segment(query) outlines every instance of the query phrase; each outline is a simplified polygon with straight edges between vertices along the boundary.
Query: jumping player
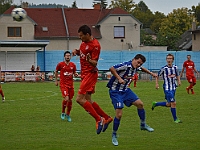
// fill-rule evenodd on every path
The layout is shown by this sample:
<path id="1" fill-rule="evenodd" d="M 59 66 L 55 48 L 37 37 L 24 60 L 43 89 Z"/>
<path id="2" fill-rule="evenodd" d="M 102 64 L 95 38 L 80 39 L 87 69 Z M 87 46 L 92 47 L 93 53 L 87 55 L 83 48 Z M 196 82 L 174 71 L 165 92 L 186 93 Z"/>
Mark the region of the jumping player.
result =
<path id="1" fill-rule="evenodd" d="M 182 76 L 185 68 L 186 70 L 186 77 L 190 85 L 186 88 L 187 93 L 189 94 L 189 93 L 191 89 L 191 93 L 194 94 L 194 90 L 193 88 L 196 83 L 196 79 L 194 74 L 194 70 L 198 75 L 198 71 L 196 70 L 194 62 L 191 60 L 191 55 L 187 55 L 187 59 L 183 64 L 183 66 L 180 76 L 181 78 Z"/>
<path id="2" fill-rule="evenodd" d="M 139 54 L 137 54 L 132 60 L 118 64 L 115 65 L 110 68 L 110 70 L 113 75 L 106 86 L 109 88 L 109 94 L 112 101 L 113 106 L 115 110 L 115 116 L 113 126 L 112 138 L 112 142 L 114 146 L 118 146 L 117 133 L 120 123 L 121 118 L 123 113 L 122 112 L 122 108 L 123 110 L 125 104 L 128 108 L 129 107 L 133 105 L 137 107 L 138 116 L 139 116 L 141 122 L 140 123 L 140 129 L 142 130 L 146 130 L 150 132 L 154 132 L 154 129 L 147 125 L 145 119 L 145 112 L 144 108 L 143 103 L 139 98 L 128 86 L 132 79 L 132 77 L 138 70 L 140 67 L 140 70 L 149 74 L 155 77 L 157 75 L 153 73 L 146 69 L 142 67 L 141 67 L 144 62 L 145 64 L 146 59 L 143 55 Z"/>
<path id="3" fill-rule="evenodd" d="M 166 57 L 167 65 L 166 65 L 159 70 L 158 75 L 159 76 L 163 76 L 162 77 L 164 81 L 163 88 L 165 95 L 165 100 L 166 98 L 167 102 L 153 102 L 152 105 L 152 110 L 154 110 L 154 108 L 158 106 L 169 107 L 171 108 L 171 112 L 173 119 L 175 123 L 181 123 L 181 120 L 178 119 L 176 115 L 176 107 L 175 94 L 177 86 L 176 80 L 177 80 L 179 87 L 181 84 L 180 77 L 179 75 L 178 68 L 177 66 L 172 64 L 174 60 L 174 56 L 172 54 L 168 54 Z M 156 89 L 160 88 L 159 87 L 158 81 L 158 77 L 156 79 Z"/>
<path id="4" fill-rule="evenodd" d="M 70 62 L 71 57 L 71 53 L 68 51 L 67 50 L 64 54 L 64 60 L 63 62 L 59 62 L 56 67 L 55 74 L 55 85 L 58 86 L 58 71 L 60 71 L 60 88 L 62 95 L 64 99 L 62 102 L 62 108 L 61 119 L 63 120 L 66 118 L 70 123 L 71 121 L 70 112 L 72 108 L 72 99 L 74 95 L 73 77 L 73 75 L 76 76 L 78 76 L 78 73 L 76 73 L 76 65 L 72 62 Z M 66 109 L 67 106 L 67 111 Z"/>
<path id="5" fill-rule="evenodd" d="M 107 129 L 109 124 L 111 123 L 113 119 L 104 112 L 97 103 L 92 100 L 91 95 L 96 92 L 95 91 L 95 87 L 97 80 L 98 76 L 98 72 L 97 65 L 100 53 L 100 49 L 101 49 L 99 42 L 94 38 L 93 38 L 91 34 L 91 30 L 87 25 L 83 25 L 78 29 L 78 33 L 80 38 L 82 42 L 79 49 L 75 49 L 71 52 L 74 56 L 76 55 L 80 56 L 81 72 L 81 82 L 76 100 L 78 104 L 80 104 L 96 121 L 96 134 L 100 134 L 102 130 L 103 132 Z"/>

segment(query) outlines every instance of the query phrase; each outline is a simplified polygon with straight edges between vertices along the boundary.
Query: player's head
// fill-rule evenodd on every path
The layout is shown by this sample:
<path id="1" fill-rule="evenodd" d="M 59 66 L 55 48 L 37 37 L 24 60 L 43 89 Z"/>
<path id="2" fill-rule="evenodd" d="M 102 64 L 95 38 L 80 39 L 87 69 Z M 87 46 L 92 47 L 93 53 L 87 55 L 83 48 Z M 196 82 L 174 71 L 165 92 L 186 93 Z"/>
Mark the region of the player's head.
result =
<path id="1" fill-rule="evenodd" d="M 78 30 L 78 34 L 80 39 L 84 42 L 86 42 L 90 41 L 91 37 L 91 29 L 86 25 L 82 25 Z"/>
<path id="2" fill-rule="evenodd" d="M 166 57 L 167 64 L 170 65 L 173 63 L 174 59 L 174 55 L 170 54 L 169 53 Z"/>
<path id="3" fill-rule="evenodd" d="M 137 54 L 132 61 L 132 64 L 134 68 L 139 68 L 142 64 L 146 62 L 146 60 L 145 56 L 144 56 L 141 54 Z"/>
<path id="4" fill-rule="evenodd" d="M 191 55 L 187 55 L 187 60 L 190 61 L 191 59 Z"/>
<path id="5" fill-rule="evenodd" d="M 69 62 L 71 58 L 71 54 L 70 51 L 65 51 L 64 56 L 65 61 Z"/>

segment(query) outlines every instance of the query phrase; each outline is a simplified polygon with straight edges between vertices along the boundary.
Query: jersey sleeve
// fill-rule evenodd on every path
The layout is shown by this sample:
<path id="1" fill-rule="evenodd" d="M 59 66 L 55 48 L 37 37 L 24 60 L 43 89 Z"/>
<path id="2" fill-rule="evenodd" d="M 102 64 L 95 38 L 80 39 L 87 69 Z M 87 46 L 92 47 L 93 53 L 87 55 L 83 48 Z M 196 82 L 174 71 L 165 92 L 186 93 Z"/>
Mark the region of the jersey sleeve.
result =
<path id="1" fill-rule="evenodd" d="M 99 45 L 95 45 L 93 48 L 91 56 L 91 59 L 96 60 L 100 59 L 99 58 L 100 52 L 100 46 Z"/>
<path id="2" fill-rule="evenodd" d="M 162 67 L 158 72 L 158 76 L 161 76 L 162 75 L 164 71 L 164 67 Z"/>
<path id="3" fill-rule="evenodd" d="M 61 64 L 59 62 L 56 67 L 56 71 L 60 71 L 60 68 Z"/>
<path id="4" fill-rule="evenodd" d="M 177 66 L 176 65 L 175 71 L 175 75 L 178 76 L 179 76 L 179 71 Z"/>
<path id="5" fill-rule="evenodd" d="M 123 63 L 117 64 L 113 66 L 117 71 L 124 70 L 126 70 L 127 66 L 125 62 Z"/>

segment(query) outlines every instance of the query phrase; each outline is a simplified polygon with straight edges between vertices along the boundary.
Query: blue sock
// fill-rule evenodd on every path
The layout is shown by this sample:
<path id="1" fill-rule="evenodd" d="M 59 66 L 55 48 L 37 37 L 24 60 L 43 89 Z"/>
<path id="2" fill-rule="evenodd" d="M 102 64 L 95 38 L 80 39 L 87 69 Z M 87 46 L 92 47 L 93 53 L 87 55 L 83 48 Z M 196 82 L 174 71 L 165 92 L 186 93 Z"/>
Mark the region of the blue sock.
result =
<path id="1" fill-rule="evenodd" d="M 165 106 L 166 108 L 166 102 L 158 102 L 157 101 L 156 106 Z"/>
<path id="2" fill-rule="evenodd" d="M 171 111 L 174 121 L 177 119 L 176 112 L 176 108 L 171 108 Z"/>
<path id="3" fill-rule="evenodd" d="M 137 109 L 139 118 L 140 118 L 141 122 L 141 126 L 144 126 L 145 124 L 145 110 L 143 109 Z"/>
<path id="4" fill-rule="evenodd" d="M 114 119 L 113 126 L 113 134 L 115 134 L 115 136 L 118 129 L 120 124 L 120 120 L 115 117 Z"/>

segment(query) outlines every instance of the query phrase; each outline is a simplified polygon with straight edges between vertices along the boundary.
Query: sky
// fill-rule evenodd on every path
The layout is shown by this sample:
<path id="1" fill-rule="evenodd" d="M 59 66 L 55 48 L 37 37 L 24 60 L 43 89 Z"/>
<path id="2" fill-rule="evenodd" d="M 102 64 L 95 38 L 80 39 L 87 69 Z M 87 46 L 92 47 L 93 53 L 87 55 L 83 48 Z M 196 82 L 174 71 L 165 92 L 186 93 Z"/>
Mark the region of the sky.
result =
<path id="1" fill-rule="evenodd" d="M 166 15 L 171 12 L 175 9 L 185 7 L 190 9 L 192 5 L 197 6 L 199 2 L 200 4 L 200 0 L 143 0 L 143 1 L 153 13 L 157 11 L 164 13 Z M 29 3 L 38 4 L 44 3 L 49 4 L 49 3 L 54 4 L 64 4 L 68 6 L 71 6 L 74 0 L 38 0 L 24 0 L 24 2 L 28 1 Z M 76 1 L 78 8 L 92 8 L 93 2 L 95 0 L 76 0 Z M 14 4 L 18 4 L 19 5 L 21 0 L 13 0 Z M 141 1 L 139 0 L 133 0 L 136 4 Z M 108 4 L 109 5 L 111 1 L 112 0 L 107 0 Z"/>

